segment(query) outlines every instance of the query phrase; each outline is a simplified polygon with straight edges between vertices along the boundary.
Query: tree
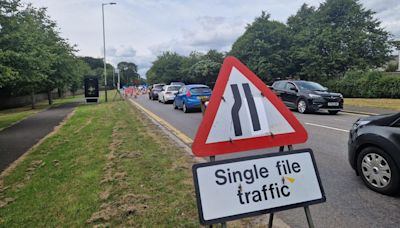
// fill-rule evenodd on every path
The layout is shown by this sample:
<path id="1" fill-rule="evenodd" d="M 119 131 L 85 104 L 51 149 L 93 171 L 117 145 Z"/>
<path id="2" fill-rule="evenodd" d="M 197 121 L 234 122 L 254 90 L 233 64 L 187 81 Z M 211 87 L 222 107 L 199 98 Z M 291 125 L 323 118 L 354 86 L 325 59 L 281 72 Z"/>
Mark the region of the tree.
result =
<path id="1" fill-rule="evenodd" d="M 286 25 L 276 21 L 270 20 L 270 15 L 263 12 L 261 16 L 255 19 L 253 23 L 247 26 L 245 33 L 235 41 L 229 54 L 238 58 L 243 62 L 257 75 L 266 82 L 271 82 L 275 79 L 289 76 L 291 74 L 292 66 L 289 56 L 289 48 L 291 44 L 291 40 L 288 33 Z"/>
<path id="2" fill-rule="evenodd" d="M 137 71 L 138 71 L 138 68 L 136 64 L 132 62 L 119 62 L 117 66 L 121 75 L 120 74 L 120 79 L 121 85 L 128 85 L 132 83 L 134 81 L 138 81 L 140 78 L 140 76 Z"/>
<path id="3" fill-rule="evenodd" d="M 169 84 L 170 82 L 177 81 L 181 81 L 183 77 L 182 69 L 182 65 L 185 58 L 181 56 L 174 52 L 164 52 L 154 61 L 152 66 L 146 74 L 147 80 L 150 83 L 157 83 L 161 82 Z"/>
<path id="4" fill-rule="evenodd" d="M 328 0 L 316 9 L 303 5 L 296 15 L 289 18 L 288 23 L 290 34 L 293 39 L 293 43 L 291 49 L 291 56 L 292 60 L 295 64 L 296 74 L 305 79 L 322 80 L 339 78 L 344 76 L 345 72 L 351 69 L 359 69 L 364 70 L 370 68 L 376 68 L 381 66 L 388 60 L 390 49 L 390 45 L 388 41 L 389 33 L 380 27 L 380 22 L 374 18 L 374 12 L 370 10 L 366 10 L 357 0 Z"/>
<path id="5" fill-rule="evenodd" d="M 210 86 L 213 87 L 216 81 L 221 65 L 221 63 L 218 63 L 213 61 L 209 59 L 203 59 L 205 60 L 201 60 L 195 64 L 190 68 L 189 75 L 190 78 L 193 83 L 205 84 Z"/>
<path id="6" fill-rule="evenodd" d="M 61 91 L 73 84 L 75 88 L 78 80 L 82 79 L 82 74 L 87 68 L 75 56 L 74 46 L 72 46 L 64 39 L 60 37 L 56 24 L 48 16 L 45 8 L 35 8 L 29 4 L 27 5 L 21 4 L 19 0 L 10 0 L 8 1 L 0 0 L 0 88 L 10 91 L 14 94 L 25 93 L 31 93 L 32 107 L 35 108 L 35 92 L 47 91 L 50 105 L 52 102 L 51 91 L 57 88 Z"/>

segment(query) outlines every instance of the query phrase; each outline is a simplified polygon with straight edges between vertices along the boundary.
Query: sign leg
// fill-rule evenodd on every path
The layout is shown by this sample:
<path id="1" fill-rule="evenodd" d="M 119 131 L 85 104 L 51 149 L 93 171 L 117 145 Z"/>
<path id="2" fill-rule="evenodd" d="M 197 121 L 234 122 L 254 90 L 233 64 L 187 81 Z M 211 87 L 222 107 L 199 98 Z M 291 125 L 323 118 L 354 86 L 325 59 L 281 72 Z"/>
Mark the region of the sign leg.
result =
<path id="1" fill-rule="evenodd" d="M 311 215 L 310 211 L 308 206 L 305 206 L 304 208 L 308 224 L 309 228 L 314 228 L 314 226 Z"/>
<path id="2" fill-rule="evenodd" d="M 274 213 L 270 213 L 269 218 L 268 228 L 272 228 L 273 222 Z"/>

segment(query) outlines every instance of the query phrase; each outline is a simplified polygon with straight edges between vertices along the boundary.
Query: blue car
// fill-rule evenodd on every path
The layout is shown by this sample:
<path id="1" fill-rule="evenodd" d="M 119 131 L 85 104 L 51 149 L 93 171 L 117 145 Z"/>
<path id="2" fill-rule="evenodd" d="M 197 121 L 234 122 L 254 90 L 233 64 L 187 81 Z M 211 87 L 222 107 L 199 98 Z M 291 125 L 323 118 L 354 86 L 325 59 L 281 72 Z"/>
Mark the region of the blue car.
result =
<path id="1" fill-rule="evenodd" d="M 201 109 L 201 100 L 208 100 L 210 97 L 212 92 L 210 88 L 208 86 L 200 84 L 191 84 L 193 85 L 188 85 L 182 86 L 178 92 L 178 93 L 175 98 L 173 104 L 174 109 L 181 109 L 186 113 L 192 110 L 197 109 Z"/>

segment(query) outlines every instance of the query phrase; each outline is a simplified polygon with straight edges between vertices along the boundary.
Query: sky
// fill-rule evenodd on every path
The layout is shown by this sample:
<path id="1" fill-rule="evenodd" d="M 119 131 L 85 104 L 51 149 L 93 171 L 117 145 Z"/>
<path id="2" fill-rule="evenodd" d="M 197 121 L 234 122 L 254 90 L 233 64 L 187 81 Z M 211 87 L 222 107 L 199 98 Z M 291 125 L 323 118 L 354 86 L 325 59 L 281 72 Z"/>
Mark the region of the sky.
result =
<path id="1" fill-rule="evenodd" d="M 250 23 L 264 11 L 271 15 L 271 19 L 283 22 L 291 15 L 295 14 L 303 3 L 317 7 L 324 0 L 248 0 L 244 1 L 236 0 L 110 0 L 118 3 L 114 5 L 105 5 L 106 56 L 107 61 L 115 65 L 122 60 L 136 63 L 142 78 L 153 62 L 163 51 L 173 51 L 186 56 L 192 51 L 205 52 L 210 49 L 216 49 L 220 51 L 229 51 L 233 43 L 245 30 L 246 25 Z M 102 20 L 102 4 L 109 1 L 93 0 L 24 0 L 31 3 L 36 7 L 46 7 L 50 17 L 57 22 L 62 37 L 68 39 L 71 44 L 76 44 L 79 56 L 103 57 Z M 376 12 L 375 17 L 381 21 L 383 27 L 392 34 L 394 38 L 400 38 L 400 0 L 361 0 L 360 2 L 367 8 Z"/>

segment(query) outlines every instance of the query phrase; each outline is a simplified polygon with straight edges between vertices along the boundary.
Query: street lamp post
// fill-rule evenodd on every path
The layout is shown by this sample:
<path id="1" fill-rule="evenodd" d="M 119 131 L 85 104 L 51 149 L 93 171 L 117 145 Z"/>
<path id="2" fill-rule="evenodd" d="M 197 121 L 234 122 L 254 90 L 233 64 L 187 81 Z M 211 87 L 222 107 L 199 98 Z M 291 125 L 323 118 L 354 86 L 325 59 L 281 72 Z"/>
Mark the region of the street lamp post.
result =
<path id="1" fill-rule="evenodd" d="M 107 81 L 106 64 L 106 54 L 105 37 L 105 31 L 104 14 L 104 6 L 107 5 L 113 5 L 117 4 L 114 2 L 109 2 L 111 3 L 102 3 L 102 13 L 103 31 L 103 44 L 104 60 L 103 58 L 104 64 L 104 76 L 105 94 L 105 100 L 107 103 Z"/>

